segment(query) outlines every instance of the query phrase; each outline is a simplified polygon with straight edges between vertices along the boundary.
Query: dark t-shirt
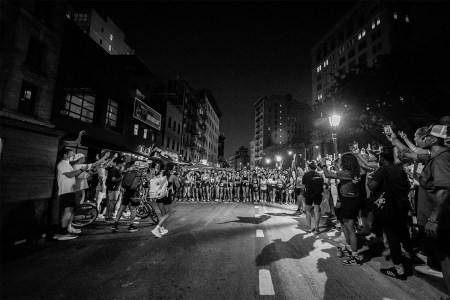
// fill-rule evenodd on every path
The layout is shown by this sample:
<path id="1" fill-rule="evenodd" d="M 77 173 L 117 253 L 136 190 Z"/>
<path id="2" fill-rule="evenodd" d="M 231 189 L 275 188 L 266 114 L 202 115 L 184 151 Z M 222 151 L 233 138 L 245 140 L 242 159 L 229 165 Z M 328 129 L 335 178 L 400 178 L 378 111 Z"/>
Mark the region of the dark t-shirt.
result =
<path id="1" fill-rule="evenodd" d="M 107 190 L 112 191 L 118 190 L 118 189 L 120 185 L 120 180 L 116 181 L 112 181 L 112 178 L 120 178 L 121 176 L 119 169 L 115 166 L 114 166 L 108 169 L 108 175 L 106 181 Z"/>
<path id="2" fill-rule="evenodd" d="M 302 179 L 302 182 L 305 186 L 305 196 L 310 199 L 313 198 L 322 197 L 323 188 L 324 180 L 323 178 L 318 172 L 314 171 L 310 171 L 306 173 L 305 173 Z"/>
<path id="3" fill-rule="evenodd" d="M 409 182 L 406 174 L 401 165 L 387 165 L 379 168 L 374 172 L 372 176 L 372 180 L 378 182 L 379 184 L 373 192 L 374 199 L 377 199 L 383 191 L 385 189 L 390 188 L 393 199 L 396 203 L 395 208 L 402 208 L 407 209 L 409 204 L 408 195 L 410 188 Z"/>
<path id="4" fill-rule="evenodd" d="M 354 183 L 353 180 L 345 180 L 341 179 L 340 181 L 339 188 L 339 192 L 342 196 L 347 197 L 358 197 L 359 195 L 359 185 L 358 183 Z M 337 171 L 336 175 L 341 178 L 351 178 L 351 172 L 349 171 L 343 170 L 345 171 Z"/>
<path id="5" fill-rule="evenodd" d="M 419 225 L 425 226 L 435 204 L 436 196 L 436 192 L 441 188 L 450 189 L 450 150 L 444 150 L 431 156 L 426 163 L 420 176 L 419 183 L 418 212 L 417 216 Z M 439 218 L 439 228 L 444 229 L 450 229 L 450 207 L 447 206 Z"/>

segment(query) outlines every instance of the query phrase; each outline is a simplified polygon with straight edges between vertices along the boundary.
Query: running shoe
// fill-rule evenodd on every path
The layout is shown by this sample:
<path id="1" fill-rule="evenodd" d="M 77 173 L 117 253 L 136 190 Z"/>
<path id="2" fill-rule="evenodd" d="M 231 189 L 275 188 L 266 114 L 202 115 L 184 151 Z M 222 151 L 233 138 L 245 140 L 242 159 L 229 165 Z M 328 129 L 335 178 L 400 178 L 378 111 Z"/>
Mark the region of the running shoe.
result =
<path id="1" fill-rule="evenodd" d="M 418 265 L 414 267 L 415 270 L 420 273 L 433 276 L 440 278 L 443 278 L 443 273 L 439 271 L 433 269 L 428 266 L 429 265 L 423 264 L 425 265 Z"/>
<path id="2" fill-rule="evenodd" d="M 138 228 L 135 226 L 131 224 L 130 225 L 128 228 L 128 232 L 134 232 L 138 231 Z"/>
<path id="3" fill-rule="evenodd" d="M 355 265 L 360 266 L 362 264 L 360 258 L 355 256 L 350 256 L 348 259 L 341 261 L 342 264 L 346 266 L 353 266 Z"/>
<path id="4" fill-rule="evenodd" d="M 159 231 L 161 235 L 164 235 L 168 233 L 169 231 L 163 227 L 160 227 Z"/>
<path id="5" fill-rule="evenodd" d="M 63 234 L 58 236 L 57 239 L 57 240 L 62 241 L 67 240 L 71 240 L 77 238 L 78 236 L 73 234 L 67 233 L 68 234 Z"/>
<path id="6" fill-rule="evenodd" d="M 81 234 L 81 230 L 79 229 L 77 229 L 70 225 L 69 227 L 68 225 L 67 231 L 72 234 Z"/>
<path id="7" fill-rule="evenodd" d="M 152 230 L 151 233 L 158 238 L 161 238 L 162 236 L 162 235 L 159 230 L 157 230 L 156 228 Z"/>
<path id="8" fill-rule="evenodd" d="M 406 275 L 404 273 L 399 275 L 395 267 L 390 267 L 392 268 L 380 269 L 380 271 L 381 273 L 388 276 L 396 278 L 396 279 L 405 280 L 407 279 Z"/>

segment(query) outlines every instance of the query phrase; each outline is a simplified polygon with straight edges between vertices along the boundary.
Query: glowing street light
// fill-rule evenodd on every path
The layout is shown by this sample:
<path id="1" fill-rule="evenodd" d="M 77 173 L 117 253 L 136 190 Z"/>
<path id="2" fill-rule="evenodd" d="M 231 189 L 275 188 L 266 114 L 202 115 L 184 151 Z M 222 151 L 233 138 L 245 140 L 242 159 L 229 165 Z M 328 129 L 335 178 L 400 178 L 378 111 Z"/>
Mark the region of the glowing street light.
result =
<path id="1" fill-rule="evenodd" d="M 339 126 L 339 124 L 341 119 L 342 118 L 338 115 L 335 114 L 330 117 L 329 118 L 330 125 L 333 127 L 335 127 Z"/>
<path id="2" fill-rule="evenodd" d="M 292 155 L 292 151 L 288 151 L 288 155 Z"/>
<path id="3" fill-rule="evenodd" d="M 265 160 L 266 164 L 270 164 L 271 163 L 271 159 L 267 158 Z"/>
<path id="4" fill-rule="evenodd" d="M 282 157 L 277 155 L 276 157 L 276 161 L 279 162 L 282 160 Z"/>

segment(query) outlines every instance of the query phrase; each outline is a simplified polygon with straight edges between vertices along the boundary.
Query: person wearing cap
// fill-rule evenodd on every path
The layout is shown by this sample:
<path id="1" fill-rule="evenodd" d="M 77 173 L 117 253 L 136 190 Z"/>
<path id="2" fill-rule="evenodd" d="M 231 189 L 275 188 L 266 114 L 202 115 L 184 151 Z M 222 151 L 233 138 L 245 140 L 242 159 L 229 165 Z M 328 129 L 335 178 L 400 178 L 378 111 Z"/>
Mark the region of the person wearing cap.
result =
<path id="1" fill-rule="evenodd" d="M 435 125 L 430 126 L 422 140 L 422 144 L 423 148 L 429 150 L 431 155 L 427 160 L 419 178 L 419 191 L 417 213 L 418 224 L 424 226 L 427 239 L 426 244 L 432 254 L 439 260 L 442 270 L 444 281 L 447 287 L 448 292 L 450 292 L 450 243 L 448 242 L 450 235 L 450 149 L 445 146 L 445 141 L 448 137 L 448 126 L 442 125 Z"/>
<path id="2" fill-rule="evenodd" d="M 61 217 L 61 225 L 60 232 L 54 236 L 55 239 L 62 240 L 69 240 L 77 237 L 71 229 L 71 226 L 75 204 L 75 194 L 74 190 L 75 184 L 75 177 L 86 171 L 87 167 L 83 167 L 74 171 L 69 161 L 72 161 L 75 154 L 72 149 L 62 149 L 62 159 L 57 165 L 57 172 L 58 192 L 60 208 L 63 211 Z"/>

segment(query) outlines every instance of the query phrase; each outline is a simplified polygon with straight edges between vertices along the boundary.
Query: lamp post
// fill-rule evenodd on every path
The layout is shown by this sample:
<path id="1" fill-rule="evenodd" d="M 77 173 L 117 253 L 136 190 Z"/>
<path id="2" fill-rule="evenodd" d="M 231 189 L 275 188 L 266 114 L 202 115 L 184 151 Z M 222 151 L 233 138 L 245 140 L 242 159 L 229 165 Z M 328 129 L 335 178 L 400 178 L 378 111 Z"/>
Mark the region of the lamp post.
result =
<path id="1" fill-rule="evenodd" d="M 340 122 L 341 118 L 339 115 L 333 114 L 335 115 L 330 116 L 329 119 L 330 124 L 333 130 L 334 131 L 335 131 Z M 337 144 L 337 134 L 336 132 L 332 132 L 332 139 L 334 146 L 334 158 L 335 160 L 338 155 Z"/>

